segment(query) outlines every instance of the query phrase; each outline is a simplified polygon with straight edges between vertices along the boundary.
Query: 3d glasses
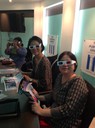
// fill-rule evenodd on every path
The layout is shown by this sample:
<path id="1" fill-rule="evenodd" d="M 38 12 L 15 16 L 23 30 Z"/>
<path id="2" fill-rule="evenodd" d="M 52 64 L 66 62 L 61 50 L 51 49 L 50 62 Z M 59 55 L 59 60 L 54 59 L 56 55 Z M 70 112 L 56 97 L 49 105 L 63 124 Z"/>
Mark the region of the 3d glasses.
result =
<path id="1" fill-rule="evenodd" d="M 31 49 L 40 48 L 41 46 L 41 44 L 37 45 L 33 45 L 29 46 L 30 51 Z"/>
<path id="2" fill-rule="evenodd" d="M 72 60 L 70 61 L 59 61 L 57 62 L 57 66 L 62 66 L 66 64 L 67 65 L 71 65 L 76 63 L 76 61 Z"/>

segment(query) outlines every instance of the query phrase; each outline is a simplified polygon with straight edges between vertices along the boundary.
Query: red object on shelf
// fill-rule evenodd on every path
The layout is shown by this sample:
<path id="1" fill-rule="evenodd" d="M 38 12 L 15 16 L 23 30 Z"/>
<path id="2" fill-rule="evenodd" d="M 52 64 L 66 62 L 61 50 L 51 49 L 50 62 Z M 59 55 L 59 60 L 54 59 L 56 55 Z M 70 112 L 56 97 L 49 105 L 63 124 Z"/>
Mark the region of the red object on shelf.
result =
<path id="1" fill-rule="evenodd" d="M 3 61 L 2 59 L 2 65 L 5 65 L 12 64 L 12 61 L 4 59 Z"/>

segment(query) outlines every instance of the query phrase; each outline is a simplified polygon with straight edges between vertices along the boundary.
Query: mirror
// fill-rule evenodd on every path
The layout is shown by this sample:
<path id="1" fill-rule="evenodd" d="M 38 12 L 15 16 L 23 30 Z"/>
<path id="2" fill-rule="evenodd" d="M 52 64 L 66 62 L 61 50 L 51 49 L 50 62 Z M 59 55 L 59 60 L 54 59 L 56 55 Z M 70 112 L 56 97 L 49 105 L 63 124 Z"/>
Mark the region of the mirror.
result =
<path id="1" fill-rule="evenodd" d="M 34 10 L 4 10 L 6 11 L 2 10 L 4 11 L 0 11 L 0 45 L 1 43 L 0 48 L 0 53 L 1 55 L 5 55 L 4 52 L 6 45 L 6 44 L 8 41 L 9 40 L 13 39 L 14 37 L 19 36 L 21 37 L 23 41 L 24 47 L 27 47 L 28 41 L 30 37 L 34 35 Z"/>

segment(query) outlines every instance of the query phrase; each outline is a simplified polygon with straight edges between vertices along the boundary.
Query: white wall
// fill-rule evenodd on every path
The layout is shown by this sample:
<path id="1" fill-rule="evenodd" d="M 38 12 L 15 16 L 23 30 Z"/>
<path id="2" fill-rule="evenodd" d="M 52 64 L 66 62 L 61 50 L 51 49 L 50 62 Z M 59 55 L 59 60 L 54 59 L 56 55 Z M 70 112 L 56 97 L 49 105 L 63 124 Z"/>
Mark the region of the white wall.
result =
<path id="1" fill-rule="evenodd" d="M 71 52 L 72 47 L 73 33 L 74 27 L 75 13 L 76 1 L 78 0 L 64 0 L 63 7 L 62 23 L 61 37 L 60 48 L 60 53 L 64 51 L 65 50 L 70 50 Z M 57 3 L 63 1 L 61 0 L 53 0 L 55 1 L 51 0 L 53 1 L 49 0 L 46 0 L 44 4 L 43 2 L 43 4 L 45 7 L 51 5 L 49 4 L 54 4 L 54 2 Z"/>
<path id="2" fill-rule="evenodd" d="M 65 50 L 70 50 L 71 52 L 72 44 L 73 32 L 74 26 L 75 12 L 76 0 L 64 0 L 63 14 L 62 23 L 62 30 L 61 39 L 61 43 L 60 52 L 64 51 Z"/>
<path id="3" fill-rule="evenodd" d="M 63 1 L 61 0 L 46 0 L 43 2 L 39 3 L 39 5 L 36 4 L 34 8 L 34 35 L 37 35 L 42 38 L 43 36 L 43 19 L 44 7 L 50 6 L 50 5 Z"/>

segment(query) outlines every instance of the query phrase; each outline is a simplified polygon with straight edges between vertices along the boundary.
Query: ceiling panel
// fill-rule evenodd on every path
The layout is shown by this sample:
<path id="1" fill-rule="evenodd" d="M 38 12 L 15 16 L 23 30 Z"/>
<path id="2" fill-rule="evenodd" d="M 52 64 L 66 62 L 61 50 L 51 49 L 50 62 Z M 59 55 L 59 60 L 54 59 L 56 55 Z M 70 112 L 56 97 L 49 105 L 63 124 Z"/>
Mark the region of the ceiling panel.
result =
<path id="1" fill-rule="evenodd" d="M 43 0 L 11 0 L 16 3 L 20 3 L 23 2 L 21 3 L 26 2 L 39 2 Z M 9 0 L 0 0 L 0 4 L 3 3 L 9 3 Z"/>

